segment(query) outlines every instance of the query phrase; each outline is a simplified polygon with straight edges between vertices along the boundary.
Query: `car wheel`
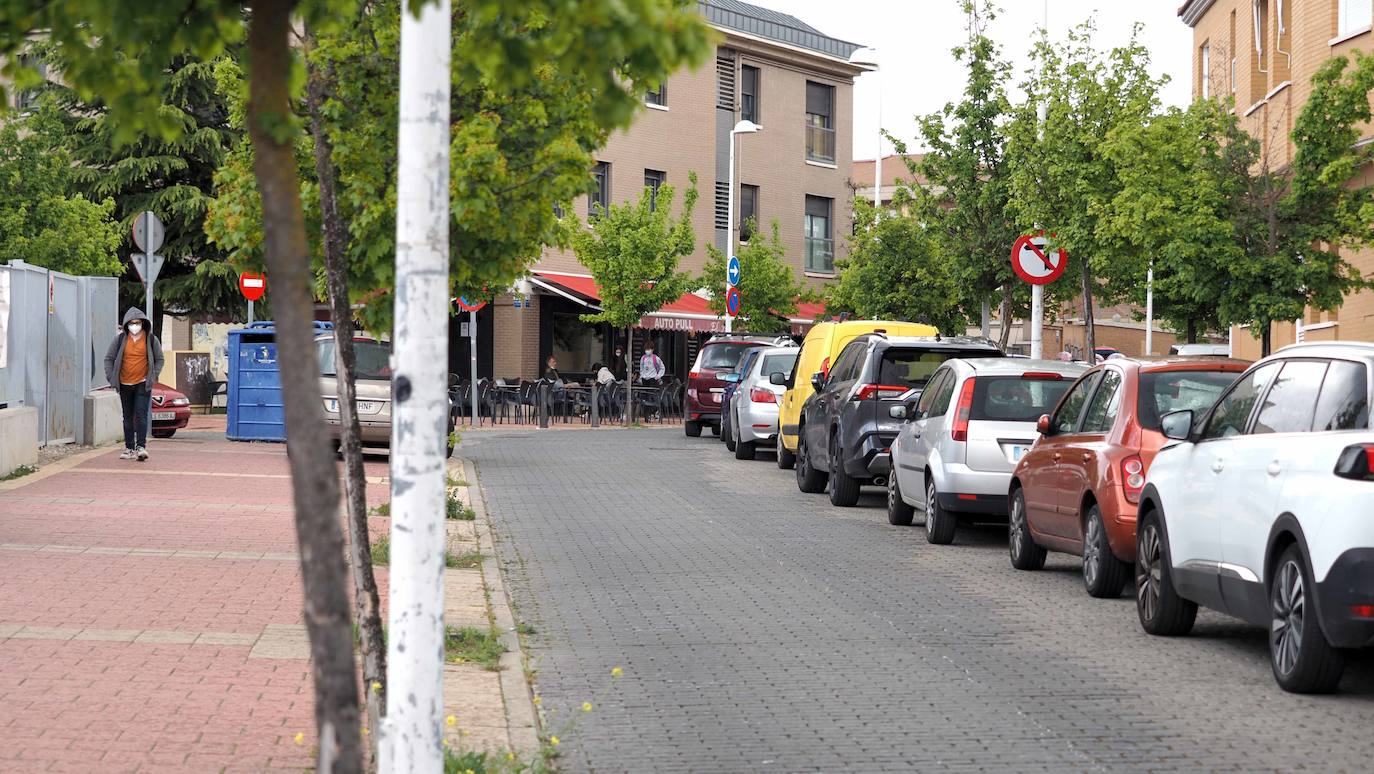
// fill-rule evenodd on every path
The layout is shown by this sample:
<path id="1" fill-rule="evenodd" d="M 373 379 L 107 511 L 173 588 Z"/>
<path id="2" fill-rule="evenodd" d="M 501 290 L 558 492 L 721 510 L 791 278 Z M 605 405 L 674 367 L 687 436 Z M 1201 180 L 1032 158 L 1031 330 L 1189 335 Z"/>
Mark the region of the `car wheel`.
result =
<path id="1" fill-rule="evenodd" d="M 1098 598 L 1115 598 L 1120 596 L 1128 578 L 1128 566 L 1115 557 L 1111 550 L 1099 506 L 1095 502 L 1088 511 L 1087 526 L 1083 548 L 1082 569 L 1085 586 L 1090 596 Z"/>
<path id="2" fill-rule="evenodd" d="M 915 509 L 903 499 L 894 469 L 893 474 L 889 479 L 887 490 L 887 511 L 890 524 L 900 526 L 910 526 L 913 522 Z"/>
<path id="3" fill-rule="evenodd" d="M 718 422 L 711 425 L 710 430 L 711 428 L 712 435 L 718 438 L 721 436 L 721 426 Z"/>
<path id="4" fill-rule="evenodd" d="M 925 534 L 928 542 L 934 544 L 945 545 L 953 542 L 957 525 L 956 516 L 939 506 L 938 492 L 933 477 L 927 471 Z"/>
<path id="5" fill-rule="evenodd" d="M 794 467 L 796 460 L 794 453 L 786 449 L 780 431 L 776 440 L 776 464 L 779 469 L 791 469 Z"/>
<path id="6" fill-rule="evenodd" d="M 1161 636 L 1176 636 L 1188 633 L 1194 624 L 1198 609 L 1197 604 L 1178 595 L 1172 583 L 1167 545 L 1157 514 L 1151 510 L 1145 517 L 1138 528 L 1135 573 L 1137 612 L 1143 629 L 1148 633 Z"/>
<path id="7" fill-rule="evenodd" d="M 799 433 L 797 446 L 795 468 L 797 483 L 799 490 L 806 493 L 819 493 L 825 490 L 826 482 L 826 477 L 824 473 L 815 470 L 810 460 L 803 429 Z"/>
<path id="8" fill-rule="evenodd" d="M 686 436 L 695 438 L 700 436 L 702 432 L 702 428 L 700 422 L 690 421 L 684 422 L 684 431 Z"/>
<path id="9" fill-rule="evenodd" d="M 736 460 L 751 460 L 755 459 L 756 453 L 756 443 L 753 441 L 743 441 L 740 438 L 736 429 L 733 449 Z"/>
<path id="10" fill-rule="evenodd" d="M 1330 646 L 1321 629 L 1315 609 L 1315 590 L 1298 545 L 1290 545 L 1281 555 L 1270 582 L 1271 619 L 1269 646 L 1271 666 L 1277 682 L 1283 690 L 1299 693 L 1327 693 L 1335 689 L 1341 678 L 1344 668 L 1344 658 L 1340 651 Z"/>
<path id="11" fill-rule="evenodd" d="M 838 435 L 833 435 L 830 444 L 830 473 L 828 478 L 827 489 L 831 504 L 838 507 L 851 507 L 857 504 L 860 493 L 860 481 L 844 473 L 839 445 Z"/>
<path id="12" fill-rule="evenodd" d="M 174 428 L 173 430 L 163 431 L 155 431 L 152 433 L 153 437 L 163 439 L 170 438 L 174 436 L 176 431 Z"/>
<path id="13" fill-rule="evenodd" d="M 1031 571 L 1043 568 L 1047 555 L 1047 550 L 1035 543 L 1029 529 L 1023 488 L 1018 487 L 1012 494 L 1009 512 L 1009 551 L 1012 566 L 1017 569 Z"/>

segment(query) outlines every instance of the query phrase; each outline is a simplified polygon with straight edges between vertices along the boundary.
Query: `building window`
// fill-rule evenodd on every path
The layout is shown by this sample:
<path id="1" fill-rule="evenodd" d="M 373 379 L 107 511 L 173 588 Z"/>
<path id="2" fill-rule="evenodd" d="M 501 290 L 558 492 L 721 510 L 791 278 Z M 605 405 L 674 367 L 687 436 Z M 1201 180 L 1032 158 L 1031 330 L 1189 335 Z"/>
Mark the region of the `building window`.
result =
<path id="1" fill-rule="evenodd" d="M 597 162 L 593 171 L 593 176 L 595 183 L 595 189 L 588 199 L 588 219 L 599 217 L 609 206 L 610 201 L 609 186 L 610 175 L 608 162 Z"/>
<path id="2" fill-rule="evenodd" d="M 1338 36 L 1348 35 L 1370 27 L 1374 19 L 1374 0 L 1338 0 Z"/>
<path id="3" fill-rule="evenodd" d="M 1235 38 L 1235 29 L 1236 13 L 1233 9 L 1230 13 L 1229 24 L 1229 48 L 1230 64 L 1229 85 L 1231 93 L 1234 94 L 1237 89 L 1237 60 Z"/>
<path id="4" fill-rule="evenodd" d="M 558 368 L 565 379 L 572 373 L 583 372 L 590 373 L 592 365 L 602 358 L 605 347 L 604 329 L 599 325 L 583 322 L 579 314 L 573 313 L 554 312 L 551 316 L 552 347 L 550 352 L 557 360 Z"/>
<path id="5" fill-rule="evenodd" d="M 741 67 L 741 78 L 740 119 L 760 123 L 759 110 L 759 83 L 760 73 L 759 68 L 745 65 Z"/>
<path id="6" fill-rule="evenodd" d="M 1200 70 L 1200 94 L 1203 99 L 1210 98 L 1210 48 L 1209 43 L 1204 42 L 1200 48 L 1199 56 Z"/>
<path id="7" fill-rule="evenodd" d="M 739 193 L 739 242 L 748 242 L 754 233 L 757 223 L 757 209 L 758 187 L 753 185 L 741 185 Z"/>
<path id="8" fill-rule="evenodd" d="M 645 169 L 644 174 L 644 182 L 645 188 L 650 192 L 650 207 L 651 211 L 656 210 L 656 201 L 659 190 L 666 181 L 666 173 L 662 171 L 649 169 Z"/>
<path id="9" fill-rule="evenodd" d="M 806 85 L 806 159 L 826 163 L 835 163 L 835 133 L 833 121 L 834 107 L 834 87 L 808 81 Z"/>
<path id="10" fill-rule="evenodd" d="M 20 110 L 27 110 L 35 106 L 41 91 L 41 86 L 30 89 L 26 89 L 18 93 L 16 97 L 16 107 Z M 22 68 L 36 70 L 41 78 L 45 81 L 47 80 L 47 68 L 45 63 L 35 55 L 21 55 L 20 64 Z"/>
<path id="11" fill-rule="evenodd" d="M 834 268 L 833 259 L 832 219 L 833 199 L 807 195 L 805 202 L 805 260 L 804 269 L 809 272 L 832 273 Z"/>
<path id="12" fill-rule="evenodd" d="M 645 101 L 647 104 L 666 107 L 666 81 L 658 85 L 657 89 L 651 89 L 646 92 Z"/>

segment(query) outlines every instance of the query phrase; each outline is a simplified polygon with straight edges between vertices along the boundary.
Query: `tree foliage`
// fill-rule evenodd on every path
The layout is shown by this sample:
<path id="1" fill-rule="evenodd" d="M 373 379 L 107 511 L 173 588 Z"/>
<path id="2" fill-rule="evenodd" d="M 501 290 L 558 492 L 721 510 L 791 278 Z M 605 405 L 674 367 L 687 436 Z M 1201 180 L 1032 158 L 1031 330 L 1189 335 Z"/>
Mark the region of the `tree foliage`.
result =
<path id="1" fill-rule="evenodd" d="M 741 269 L 738 289 L 741 300 L 736 326 L 742 330 L 760 333 L 784 332 L 790 329 L 789 318 L 798 313 L 798 301 L 813 301 L 817 295 L 798 280 L 791 266 L 787 263 L 777 221 L 771 224 L 770 236 L 765 236 L 752 219 L 744 225 L 743 233 L 752 233 L 752 238 L 738 247 L 736 253 Z M 727 259 L 724 253 L 711 245 L 707 245 L 708 260 L 703 269 L 698 288 L 709 292 L 709 307 L 716 315 L 725 315 L 725 305 Z"/>

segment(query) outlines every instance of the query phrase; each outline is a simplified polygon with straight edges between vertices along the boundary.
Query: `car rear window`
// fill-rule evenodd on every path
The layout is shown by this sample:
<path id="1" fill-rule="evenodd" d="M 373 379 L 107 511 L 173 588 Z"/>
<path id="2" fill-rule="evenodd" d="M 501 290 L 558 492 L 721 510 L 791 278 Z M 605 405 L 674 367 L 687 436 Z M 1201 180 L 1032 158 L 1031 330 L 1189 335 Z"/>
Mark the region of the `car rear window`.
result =
<path id="1" fill-rule="evenodd" d="M 799 352 L 789 352 L 765 356 L 759 372 L 766 377 L 774 373 L 790 374 L 798 357 Z"/>
<path id="2" fill-rule="evenodd" d="M 978 376 L 975 382 L 970 420 L 1018 422 L 1034 422 L 1042 415 L 1051 413 L 1062 397 L 1074 383 L 1074 378 L 1065 378 L 1057 380 L 1016 376 Z"/>
<path id="3" fill-rule="evenodd" d="M 1138 419 L 1142 427 L 1152 430 L 1160 430 L 1160 417 L 1174 411 L 1191 410 L 1198 414 L 1210 408 L 1225 390 L 1240 376 L 1242 372 L 1212 371 L 1192 371 L 1175 370 L 1140 373 L 1137 406 Z"/>
<path id="4" fill-rule="evenodd" d="M 367 380 L 389 380 L 391 375 L 390 360 L 390 346 L 386 343 L 371 341 L 354 341 L 354 347 L 356 358 L 356 371 L 355 378 Z M 321 376 L 336 376 L 335 340 L 330 339 L 317 341 L 317 358 Z"/>
<path id="5" fill-rule="evenodd" d="M 743 354 L 751 348 L 759 346 L 755 343 L 743 342 L 734 343 L 718 343 L 708 344 L 701 350 L 700 359 L 700 368 L 714 370 L 733 370 L 738 364 Z"/>
<path id="6" fill-rule="evenodd" d="M 994 357 L 1000 354 L 994 351 L 977 350 L 973 351 L 904 349 L 893 347 L 884 351 L 879 366 L 878 383 L 885 385 L 904 385 L 914 388 L 924 388 L 940 365 L 950 358 L 981 357 Z"/>

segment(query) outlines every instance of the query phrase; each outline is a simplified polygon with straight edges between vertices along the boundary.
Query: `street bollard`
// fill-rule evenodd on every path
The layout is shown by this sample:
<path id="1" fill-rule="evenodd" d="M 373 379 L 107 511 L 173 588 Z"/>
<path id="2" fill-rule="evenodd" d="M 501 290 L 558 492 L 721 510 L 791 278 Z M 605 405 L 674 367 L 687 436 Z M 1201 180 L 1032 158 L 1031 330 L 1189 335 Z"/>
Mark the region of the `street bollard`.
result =
<path id="1" fill-rule="evenodd" d="M 539 428 L 549 428 L 549 397 L 550 393 L 548 383 L 541 381 L 538 387 L 539 403 L 538 409 L 539 413 Z"/>
<path id="2" fill-rule="evenodd" d="M 590 423 L 591 427 L 596 428 L 600 426 L 599 405 L 599 386 L 597 382 L 593 380 L 590 393 Z"/>

